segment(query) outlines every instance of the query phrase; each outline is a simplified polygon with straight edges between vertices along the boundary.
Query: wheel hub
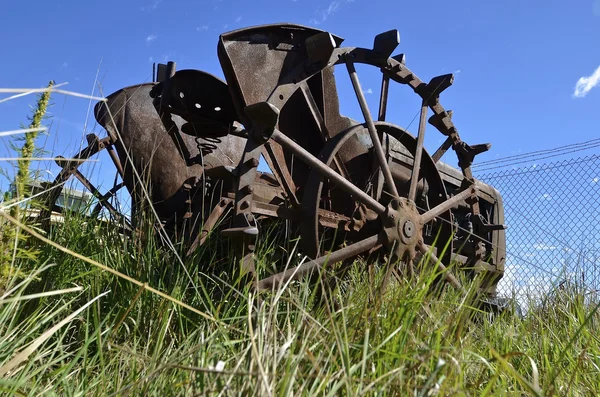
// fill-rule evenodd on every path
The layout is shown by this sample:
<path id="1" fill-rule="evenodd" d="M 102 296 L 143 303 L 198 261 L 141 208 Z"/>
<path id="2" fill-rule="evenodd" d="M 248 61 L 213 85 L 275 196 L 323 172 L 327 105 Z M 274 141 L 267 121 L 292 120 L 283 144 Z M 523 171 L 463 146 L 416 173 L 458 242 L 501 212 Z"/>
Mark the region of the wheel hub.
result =
<path id="1" fill-rule="evenodd" d="M 395 198 L 388 204 L 383 221 L 383 229 L 385 244 L 389 249 L 393 250 L 393 254 L 399 259 L 406 259 L 411 260 L 416 256 L 417 246 L 422 239 L 422 229 L 420 226 L 420 215 L 414 203 L 406 198 Z"/>

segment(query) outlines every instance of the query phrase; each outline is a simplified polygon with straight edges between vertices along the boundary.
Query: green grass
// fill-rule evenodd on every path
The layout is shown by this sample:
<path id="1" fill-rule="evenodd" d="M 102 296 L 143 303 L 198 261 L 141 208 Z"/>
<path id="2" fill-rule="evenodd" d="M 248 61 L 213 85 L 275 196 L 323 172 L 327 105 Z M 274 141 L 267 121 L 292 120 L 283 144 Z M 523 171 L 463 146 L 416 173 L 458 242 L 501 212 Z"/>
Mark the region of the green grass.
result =
<path id="1" fill-rule="evenodd" d="M 261 295 L 260 307 L 252 290 L 239 283 L 227 269 L 235 268 L 233 262 L 218 263 L 213 259 L 228 247 L 214 235 L 196 257 L 183 261 L 191 280 L 173 253 L 150 239 L 137 246 L 122 238 L 112 229 L 89 224 L 83 229 L 77 217 L 67 217 L 65 225 L 47 237 L 62 249 L 42 242 L 34 246 L 38 251 L 35 258 L 22 257 L 15 260 L 15 272 L 0 290 L 0 341 L 0 391 L 12 395 L 220 395 L 496 395 L 598 395 L 600 388 L 600 347 L 597 306 L 577 290 L 559 290 L 531 309 L 523 320 L 507 312 L 494 318 L 474 310 L 469 298 L 450 288 L 437 297 L 427 292 L 435 274 L 432 269 L 423 272 L 415 283 L 396 282 L 379 301 L 370 299 L 377 283 L 370 282 L 364 264 L 356 262 L 339 286 L 322 301 L 315 302 L 315 289 L 306 282 L 297 282 L 277 292 Z M 264 273 L 274 265 L 281 242 L 276 235 L 261 241 L 258 247 L 259 266 Z M 174 298 L 170 301 L 144 288 L 145 284 Z M 177 304 L 178 299 L 202 312 L 204 317 Z M 111 274 L 91 264 L 100 263 L 116 271 Z M 117 272 L 130 276 L 141 283 L 141 287 L 123 278 Z M 81 255 L 91 261 L 77 259 L 69 250 Z M 31 296 L 56 291 L 55 296 Z"/>
<path id="2" fill-rule="evenodd" d="M 598 301 L 576 286 L 555 290 L 542 301 L 534 301 L 523 319 L 508 311 L 494 317 L 476 309 L 472 295 L 446 288 L 441 294 L 431 294 L 431 286 L 438 273 L 433 267 L 424 268 L 416 280 L 392 283 L 383 297 L 376 294 L 381 270 L 370 279 L 366 262 L 355 262 L 335 289 L 318 294 L 323 283 L 293 282 L 278 291 L 256 295 L 238 276 L 229 244 L 214 234 L 193 257 L 184 259 L 149 234 L 151 226 L 142 222 L 142 233 L 125 240 L 114 228 L 67 214 L 64 224 L 46 235 L 28 222 L 24 224 L 0 210 L 0 394 L 24 396 L 135 395 L 270 395 L 529 396 L 600 396 L 600 353 Z M 291 267 L 298 263 L 294 242 L 267 230 L 257 245 L 257 267 L 263 276 L 287 263 Z M 476 290 L 477 280 L 466 286 L 469 291 Z"/>

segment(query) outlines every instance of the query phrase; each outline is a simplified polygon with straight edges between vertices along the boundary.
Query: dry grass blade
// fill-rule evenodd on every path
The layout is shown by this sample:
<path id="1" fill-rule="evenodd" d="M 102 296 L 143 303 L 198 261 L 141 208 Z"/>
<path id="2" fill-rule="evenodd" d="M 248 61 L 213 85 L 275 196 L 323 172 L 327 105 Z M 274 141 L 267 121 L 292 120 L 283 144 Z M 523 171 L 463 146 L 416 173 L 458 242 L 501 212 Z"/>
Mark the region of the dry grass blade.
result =
<path id="1" fill-rule="evenodd" d="M 23 160 L 38 161 L 58 161 L 56 160 L 67 162 L 65 161 L 74 162 L 99 162 L 99 160 L 87 159 L 67 158 L 45 157 L 18 157 L 14 158 L 0 158 L 0 161 L 19 161 Z"/>
<path id="2" fill-rule="evenodd" d="M 42 132 L 47 131 L 47 127 L 42 127 L 38 128 L 33 128 L 23 129 L 4 131 L 0 132 L 0 137 L 9 136 L 28 133 L 31 132 Z"/>
<path id="3" fill-rule="evenodd" d="M 37 91 L 37 89 L 34 89 L 34 91 L 30 91 L 22 92 L 18 94 L 5 98 L 0 99 L 0 103 L 6 102 L 12 100 L 38 92 Z M 57 87 L 63 86 L 67 84 L 67 82 L 63 83 L 57 84 L 53 86 L 56 90 Z"/>
<path id="4" fill-rule="evenodd" d="M 56 265 L 57 264 L 48 264 L 48 265 L 36 270 L 31 274 L 28 276 L 23 280 L 13 287 L 5 292 L 1 297 L 0 295 L 0 300 L 5 298 L 11 295 L 11 294 L 37 277 L 37 275 Z"/>
<path id="5" fill-rule="evenodd" d="M 10 371 L 11 371 L 23 362 L 48 339 L 58 330 L 68 323 L 80 313 L 101 297 L 109 293 L 111 291 L 106 291 L 93 299 L 55 325 L 46 331 L 29 346 L 14 357 L 10 361 L 0 368 L 0 376 L 10 376 Z"/>
<path id="6" fill-rule="evenodd" d="M 108 100 L 103 97 L 98 97 L 90 95 L 83 94 L 76 92 L 59 89 L 52 88 L 30 89 L 18 89 L 4 88 L 0 88 L 0 93 L 19 93 L 26 94 L 50 92 L 63 94 L 81 98 L 95 100 L 104 102 Z M 5 101 L 10 98 L 6 98 L 1 101 Z"/>
<path id="7" fill-rule="evenodd" d="M 211 321 L 217 321 L 215 318 L 166 294 L 151 287 L 133 278 L 91 259 L 66 248 L 50 240 L 28 227 L 11 216 L 1 209 L 0 214 L 9 221 L 28 233 L 42 241 L 66 253 L 93 265 L 103 270 L 111 273 L 134 284 L 139 286 L 157 295 L 191 311 Z"/>
<path id="8" fill-rule="evenodd" d="M 65 294 L 73 292 L 78 292 L 84 290 L 81 286 L 71 288 L 53 291 L 44 292 L 35 294 L 26 295 L 18 297 L 4 299 L 0 299 L 0 305 L 15 302 L 33 299 L 50 296 Z"/>

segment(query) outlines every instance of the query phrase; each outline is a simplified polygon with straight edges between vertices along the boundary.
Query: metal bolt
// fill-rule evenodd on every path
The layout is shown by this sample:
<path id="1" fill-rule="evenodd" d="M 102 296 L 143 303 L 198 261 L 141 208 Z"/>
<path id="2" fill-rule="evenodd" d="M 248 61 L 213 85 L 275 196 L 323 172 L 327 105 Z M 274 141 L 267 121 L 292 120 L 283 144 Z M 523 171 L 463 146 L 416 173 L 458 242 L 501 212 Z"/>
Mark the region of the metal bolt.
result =
<path id="1" fill-rule="evenodd" d="M 415 228 L 413 223 L 409 220 L 408 220 L 404 223 L 403 228 L 403 232 L 405 236 L 409 238 L 413 236 L 414 230 Z"/>

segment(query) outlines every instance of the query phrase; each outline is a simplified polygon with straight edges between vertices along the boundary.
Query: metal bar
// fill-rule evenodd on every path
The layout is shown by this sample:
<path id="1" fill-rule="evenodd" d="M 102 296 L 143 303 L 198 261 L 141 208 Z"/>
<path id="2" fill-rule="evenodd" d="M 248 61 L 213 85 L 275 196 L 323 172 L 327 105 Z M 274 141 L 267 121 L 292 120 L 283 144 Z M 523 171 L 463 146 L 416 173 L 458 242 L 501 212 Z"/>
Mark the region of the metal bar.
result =
<path id="1" fill-rule="evenodd" d="M 294 206 L 299 206 L 300 202 L 296 196 L 296 186 L 290 173 L 286 163 L 283 151 L 280 145 L 275 142 L 267 141 L 264 145 L 264 150 L 263 155 L 269 167 L 273 172 Z"/>
<path id="2" fill-rule="evenodd" d="M 225 211 L 234 200 L 227 198 L 222 198 L 213 209 L 211 213 L 205 222 L 201 231 L 196 238 L 188 250 L 186 256 L 191 255 L 198 247 L 202 246 L 206 239 L 209 233 Z"/>
<path id="3" fill-rule="evenodd" d="M 450 137 L 448 137 L 436 151 L 432 157 L 434 163 L 440 162 L 439 161 L 448 149 L 452 146 L 454 140 Z"/>
<path id="4" fill-rule="evenodd" d="M 372 143 L 387 185 L 390 192 L 394 197 L 399 197 L 389 166 L 385 158 L 385 154 L 367 105 L 366 100 L 362 91 L 355 68 L 354 64 L 348 56 L 346 59 L 346 64 L 351 81 L 367 126 Z"/>
<path id="5" fill-rule="evenodd" d="M 440 261 L 434 253 L 429 250 L 429 247 L 424 244 L 417 245 L 418 250 L 425 255 L 429 255 L 429 259 L 433 262 L 438 264 L 439 268 L 444 272 L 444 277 L 447 282 L 455 288 L 459 290 L 464 293 L 467 292 L 462 285 L 454 275 L 448 271 L 447 267 Z"/>
<path id="6" fill-rule="evenodd" d="M 127 220 L 107 201 L 102 200 L 103 196 L 93 184 L 78 170 L 74 170 L 73 174 L 97 199 L 101 202 L 104 207 L 106 207 L 113 216 L 118 219 L 120 218 L 123 220 L 127 227 L 131 229 L 131 226 Z"/>
<path id="7" fill-rule="evenodd" d="M 122 183 L 116 184 L 105 194 L 102 197 L 96 205 L 91 213 L 93 217 L 97 217 L 98 214 L 103 205 L 101 202 L 106 201 L 116 194 L 116 192 L 125 186 L 124 182 L 120 182 Z"/>
<path id="8" fill-rule="evenodd" d="M 122 179 L 124 179 L 124 170 L 115 150 L 113 146 L 111 145 L 106 145 L 106 148 L 118 172 Z"/>
<path id="9" fill-rule="evenodd" d="M 378 121 L 385 121 L 386 116 L 388 96 L 389 90 L 389 83 L 390 79 L 389 75 L 383 74 L 381 90 L 380 99 Z"/>
<path id="10" fill-rule="evenodd" d="M 424 138 L 426 126 L 426 119 L 428 108 L 427 104 L 424 100 L 421 107 L 420 118 L 417 140 L 417 146 L 415 152 L 408 197 L 409 200 L 414 202 L 415 201 L 417 186 L 419 178 L 420 172 L 422 155 L 424 142 Z"/>
<path id="11" fill-rule="evenodd" d="M 363 203 L 378 214 L 382 215 L 385 211 L 385 207 L 359 188 L 344 178 L 338 173 L 326 165 L 306 150 L 276 129 L 272 135 L 272 139 L 294 153 L 310 166 L 318 171 L 322 175 L 339 184 L 342 189 L 348 193 L 355 196 L 357 200 Z"/>
<path id="12" fill-rule="evenodd" d="M 380 235 L 375 235 L 368 238 L 331 253 L 282 272 L 262 280 L 257 283 L 257 287 L 258 291 L 276 288 L 290 280 L 295 280 L 303 276 L 316 268 L 322 268 L 325 263 L 332 264 L 349 258 L 353 256 L 357 255 L 370 249 L 381 243 L 381 239 Z"/>
<path id="13" fill-rule="evenodd" d="M 471 186 L 444 202 L 440 204 L 432 209 L 421 215 L 421 224 L 423 225 L 427 223 L 435 218 L 444 212 L 449 210 L 460 202 L 473 194 L 477 193 L 476 192 L 475 188 Z"/>
<path id="14" fill-rule="evenodd" d="M 305 81 L 300 84 L 300 88 L 303 95 L 306 101 L 310 111 L 316 123 L 322 138 L 323 138 L 324 143 L 331 138 L 331 136 L 327 128 L 324 118 L 319 109 L 306 81 Z M 344 165 L 337 154 L 333 157 L 333 161 L 341 174 L 347 179 L 349 174 Z"/>
<path id="15" fill-rule="evenodd" d="M 325 121 L 322 115 L 310 90 L 306 81 L 304 81 L 300 86 L 301 91 L 306 101 L 312 116 L 317 125 L 322 136 L 325 141 L 331 137 L 325 123 Z"/>

